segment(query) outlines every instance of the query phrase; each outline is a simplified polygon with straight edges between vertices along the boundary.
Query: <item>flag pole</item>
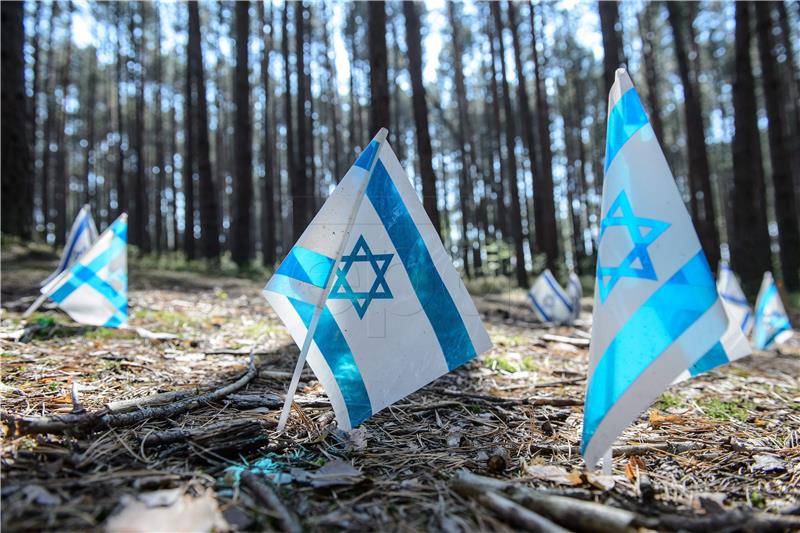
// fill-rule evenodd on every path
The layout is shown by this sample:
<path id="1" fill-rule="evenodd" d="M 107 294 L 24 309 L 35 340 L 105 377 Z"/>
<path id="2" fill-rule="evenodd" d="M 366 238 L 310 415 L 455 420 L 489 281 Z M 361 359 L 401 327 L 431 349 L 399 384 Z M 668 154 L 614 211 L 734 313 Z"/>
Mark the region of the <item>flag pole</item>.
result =
<path id="1" fill-rule="evenodd" d="M 21 318 L 27 318 L 41 306 L 48 297 L 48 293 L 41 293 L 39 296 L 23 314 Z"/>
<path id="2" fill-rule="evenodd" d="M 356 203 L 348 219 L 344 236 L 337 251 L 332 271 L 322 295 L 315 307 L 294 371 L 285 399 L 277 427 L 278 434 L 283 431 L 287 423 L 293 401 L 311 344 L 318 325 L 322 310 L 325 306 L 335 280 L 335 270 L 341 260 L 351 232 L 365 195 L 366 187 L 372 174 L 373 169 L 379 158 L 379 151 L 388 133 L 387 128 L 381 128 L 375 137 L 379 145 L 366 177 L 360 186 L 357 195 Z"/>

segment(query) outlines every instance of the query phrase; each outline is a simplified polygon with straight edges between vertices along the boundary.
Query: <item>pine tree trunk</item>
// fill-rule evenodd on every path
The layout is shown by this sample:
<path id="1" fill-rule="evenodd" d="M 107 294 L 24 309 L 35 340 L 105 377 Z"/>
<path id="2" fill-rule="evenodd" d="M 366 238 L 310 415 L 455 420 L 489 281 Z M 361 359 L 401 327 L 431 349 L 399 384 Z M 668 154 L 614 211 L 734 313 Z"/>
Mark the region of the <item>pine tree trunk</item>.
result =
<path id="1" fill-rule="evenodd" d="M 264 92 L 262 133 L 263 137 L 262 154 L 264 169 L 261 210 L 262 254 L 262 264 L 270 269 L 276 262 L 275 217 L 274 171 L 275 167 L 274 148 L 274 139 L 271 133 L 272 123 L 269 112 L 272 101 L 270 90 L 270 74 L 269 70 L 272 45 L 271 37 L 274 33 L 274 13 L 272 4 L 270 3 L 269 22 L 267 19 L 263 2 L 258 2 L 258 7 L 261 30 L 263 34 L 263 47 L 261 69 L 262 83 Z M 264 30 L 269 25 L 269 31 Z"/>
<path id="2" fill-rule="evenodd" d="M 598 4 L 604 54 L 603 65 L 603 72 L 605 84 L 605 94 L 608 94 L 615 78 L 615 70 L 625 62 L 623 48 L 621 30 L 616 29 L 620 25 L 619 17 L 618 2 L 609 0 L 599 0 Z"/>
<path id="3" fill-rule="evenodd" d="M 375 135 L 381 127 L 391 130 L 390 117 L 390 102 L 388 76 L 388 64 L 386 38 L 386 19 L 385 2 L 381 0 L 368 2 L 368 35 L 369 51 L 371 108 L 370 117 L 370 137 Z M 404 13 L 407 13 L 406 2 L 404 2 Z M 410 46 L 421 46 L 418 42 Z M 438 229 L 438 215 L 435 224 Z M 418 15 L 417 16 L 417 28 L 419 28 Z"/>
<path id="4" fill-rule="evenodd" d="M 176 251 L 180 249 L 180 240 L 178 222 L 177 198 L 179 189 L 177 180 L 176 165 L 176 155 L 178 154 L 177 139 L 177 122 L 175 109 L 177 105 L 177 100 L 173 97 L 172 104 L 170 107 L 170 126 L 171 144 L 169 164 L 171 169 L 170 173 L 171 201 L 170 209 L 172 218 L 171 220 L 173 240 L 172 241 L 172 250 Z M 187 135 L 186 130 L 183 135 Z"/>
<path id="5" fill-rule="evenodd" d="M 491 23 L 487 22 L 490 49 L 489 60 L 491 64 L 490 73 L 490 96 L 492 101 L 491 114 L 489 121 L 491 131 L 488 155 L 490 159 L 487 163 L 493 181 L 496 198 L 495 224 L 497 232 L 497 238 L 501 240 L 506 239 L 510 236 L 510 215 L 506 203 L 505 186 L 507 170 L 501 154 L 502 136 L 500 121 L 501 114 L 500 103 L 501 98 L 497 81 L 498 74 L 497 61 L 497 55 L 495 49 L 494 33 L 491 27 Z M 494 162 L 495 154 L 498 158 L 500 171 L 499 176 L 495 176 L 495 167 Z"/>
<path id="6" fill-rule="evenodd" d="M 494 20 L 497 37 L 501 72 L 503 105 L 504 109 L 506 135 L 508 170 L 508 182 L 511 204 L 510 212 L 511 232 L 514 245 L 516 282 L 519 286 L 523 288 L 528 286 L 527 274 L 525 266 L 520 200 L 517 177 L 517 164 L 515 150 L 516 136 L 508 81 L 505 60 L 505 47 L 503 37 L 503 27 L 500 10 L 499 3 L 491 3 L 490 6 Z"/>
<path id="7" fill-rule="evenodd" d="M 800 280 L 798 272 L 800 268 L 800 235 L 797 222 L 797 208 L 795 201 L 790 153 L 790 141 L 785 128 L 781 104 L 786 99 L 779 75 L 772 30 L 773 24 L 770 14 L 770 3 L 756 2 L 755 7 L 757 22 L 758 45 L 764 94 L 769 125 L 768 133 L 776 218 L 780 250 L 780 259 L 785 287 L 792 292 L 800 289 Z"/>
<path id="8" fill-rule="evenodd" d="M 23 2 L 1 2 L 0 7 L 2 22 L 0 36 L 3 54 L 0 78 L 2 101 L 0 105 L 0 150 L 2 165 L 2 206 L 0 214 L 2 232 L 29 240 L 32 236 L 33 190 L 34 179 L 27 125 L 29 107 L 25 91 L 24 52 L 24 29 L 23 25 L 24 7 Z"/>
<path id="9" fill-rule="evenodd" d="M 656 59 L 657 49 L 654 43 L 656 38 L 653 26 L 653 11 L 659 8 L 659 4 L 648 4 L 638 16 L 639 30 L 642 40 L 642 51 L 645 77 L 647 86 L 648 115 L 654 131 L 659 142 L 663 142 L 663 124 L 661 116 L 661 108 L 659 100 L 658 70 L 659 64 Z"/>
<path id="10" fill-rule="evenodd" d="M 291 74 L 289 58 L 289 36 L 288 32 L 289 2 L 284 4 L 282 24 L 282 52 L 284 64 L 284 81 L 285 85 L 284 92 L 285 101 L 284 108 L 286 128 L 287 162 L 289 184 L 292 198 L 292 231 L 293 239 L 297 240 L 305 229 L 305 211 L 304 184 L 297 170 L 296 165 L 297 156 L 295 152 L 295 141 L 292 116 L 291 81 Z M 298 115 L 298 122 L 302 119 Z"/>
<path id="11" fill-rule="evenodd" d="M 54 182 L 55 232 L 55 246 L 63 246 L 66 240 L 67 224 L 68 193 L 70 176 L 67 161 L 66 136 L 65 136 L 68 114 L 66 98 L 71 82 L 70 77 L 70 70 L 72 54 L 72 40 L 68 39 L 66 44 L 64 62 L 61 67 L 60 84 L 63 102 L 62 103 L 61 121 L 58 130 L 58 151 L 56 157 L 56 176 Z M 67 4 L 67 34 L 71 36 L 72 28 L 72 21 L 73 3 L 69 0 Z"/>
<path id="12" fill-rule="evenodd" d="M 687 22 L 683 14 L 683 5 L 676 2 L 668 2 L 669 21 L 673 31 L 675 49 L 684 95 L 684 113 L 687 136 L 689 174 L 688 178 L 692 195 L 690 203 L 693 218 L 709 263 L 713 271 L 716 271 L 720 257 L 719 238 L 716 223 L 711 186 L 700 93 L 697 83 L 697 70 L 691 72 L 684 33 L 684 29 Z M 702 213 L 699 209 L 702 200 Z"/>
<path id="13" fill-rule="evenodd" d="M 200 24 L 198 3 L 193 0 L 189 0 L 189 59 L 192 71 L 194 107 L 194 125 L 196 129 L 196 142 L 199 183 L 200 217 L 202 244 L 204 257 L 218 262 L 220 255 L 219 228 L 219 211 L 214 181 L 212 175 L 210 159 L 210 150 L 206 95 L 200 36 Z"/>
<path id="14" fill-rule="evenodd" d="M 56 124 L 55 91 L 55 76 L 51 75 L 45 78 L 46 117 L 44 127 L 44 141 L 41 155 L 42 167 L 40 182 L 41 206 L 43 221 L 43 237 L 46 242 L 49 235 L 51 217 L 51 187 L 52 175 L 50 174 L 52 158 L 50 149 Z M 54 36 L 56 19 L 58 15 L 59 4 L 55 1 L 51 6 L 51 12 L 49 20 L 48 47 L 46 66 L 46 72 L 55 72 Z"/>
<path id="15" fill-rule="evenodd" d="M 235 3 L 236 61 L 234 96 L 236 109 L 234 129 L 235 171 L 233 210 L 233 217 L 231 229 L 231 249 L 233 261 L 241 268 L 249 263 L 251 256 L 251 217 L 253 192 L 252 175 L 252 125 L 250 120 L 249 97 L 249 55 L 248 51 L 249 39 L 249 1 L 240 1 Z"/>
<path id="16" fill-rule="evenodd" d="M 116 52 L 117 60 L 115 65 L 116 83 L 116 124 L 117 134 L 116 145 L 117 149 L 116 160 L 116 170 L 115 174 L 117 207 L 116 215 L 127 212 L 128 208 L 127 186 L 124 165 L 124 160 L 125 156 L 123 148 L 124 124 L 123 119 L 122 96 L 122 70 L 127 58 L 123 56 L 121 37 L 121 29 L 118 22 L 115 33 L 116 45 Z M 115 17 L 117 21 L 121 21 L 123 17 L 122 15 L 123 3 L 120 2 L 115 5 Z"/>
<path id="17" fill-rule="evenodd" d="M 158 170 L 156 177 L 154 212 L 155 218 L 155 237 L 154 241 L 156 254 L 161 254 L 165 246 L 165 232 L 162 202 L 164 196 L 166 176 L 165 165 L 165 145 L 162 110 L 162 65 L 161 42 L 161 20 L 158 2 L 154 6 L 155 17 L 156 37 L 154 50 L 155 58 L 154 64 L 155 98 L 154 121 L 155 157 L 155 165 Z"/>
<path id="18" fill-rule="evenodd" d="M 87 132 L 87 145 L 85 150 L 84 165 L 84 188 L 83 203 L 92 205 L 94 196 L 91 190 L 91 175 L 94 171 L 95 149 L 95 118 L 96 96 L 97 74 L 97 51 L 92 48 L 92 53 L 90 58 L 86 97 L 84 99 L 85 116 Z"/>
<path id="19" fill-rule="evenodd" d="M 740 2 L 735 4 L 735 65 L 733 91 L 735 130 L 732 143 L 734 174 L 732 237 L 730 244 L 731 264 L 733 269 L 741 278 L 743 289 L 750 297 L 754 297 L 759 288 L 763 273 L 771 269 L 770 237 L 768 232 L 763 168 L 757 119 L 757 109 L 750 53 L 751 40 L 750 17 L 750 3 Z"/>
<path id="20" fill-rule="evenodd" d="M 136 81 L 136 93 L 133 146 L 136 163 L 136 171 L 134 185 L 135 199 L 133 213 L 130 222 L 130 243 L 139 246 L 141 253 L 150 253 L 150 245 L 148 203 L 147 186 L 145 174 L 144 142 L 144 100 L 145 84 L 143 59 L 144 55 L 144 34 L 143 30 L 137 40 L 135 33 L 136 25 L 133 12 L 131 12 L 130 27 L 131 41 L 134 45 L 135 49 L 136 62 L 139 66 L 139 75 Z M 140 23 L 144 28 L 145 9 L 143 4 L 139 4 Z"/>

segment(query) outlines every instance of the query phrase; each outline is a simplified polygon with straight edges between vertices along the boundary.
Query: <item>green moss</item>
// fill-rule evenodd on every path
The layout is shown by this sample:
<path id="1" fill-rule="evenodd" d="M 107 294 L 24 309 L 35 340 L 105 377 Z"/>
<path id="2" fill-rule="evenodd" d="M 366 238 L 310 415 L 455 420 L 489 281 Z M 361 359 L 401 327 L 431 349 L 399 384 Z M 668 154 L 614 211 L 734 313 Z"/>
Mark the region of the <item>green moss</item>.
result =
<path id="1" fill-rule="evenodd" d="M 766 501 L 764 497 L 758 492 L 752 492 L 749 496 L 750 503 L 754 508 L 762 509 L 766 507 Z"/>
<path id="2" fill-rule="evenodd" d="M 741 421 L 746 421 L 750 415 L 750 410 L 754 409 L 755 405 L 747 400 L 729 401 L 723 401 L 717 398 L 709 398 L 700 402 L 700 406 L 706 415 L 710 418 L 716 420 L 728 420 L 735 419 Z"/>
<path id="3" fill-rule="evenodd" d="M 668 393 L 664 393 L 654 405 L 658 409 L 663 411 L 672 408 L 683 408 L 688 405 L 678 396 L 673 394 Z"/>
<path id="4" fill-rule="evenodd" d="M 521 364 L 523 370 L 531 372 L 539 371 L 539 367 L 536 362 L 534 358 L 530 356 L 527 356 L 522 359 Z"/>
<path id="5" fill-rule="evenodd" d="M 134 318 L 147 322 L 155 322 L 164 327 L 173 328 L 179 328 L 185 326 L 199 326 L 202 321 L 183 312 L 172 309 L 155 310 L 149 309 L 138 309 L 134 314 Z"/>
<path id="6" fill-rule="evenodd" d="M 484 362 L 484 365 L 489 368 L 499 368 L 505 371 L 512 373 L 517 372 L 519 369 L 515 364 L 507 360 L 500 357 L 487 357 Z"/>

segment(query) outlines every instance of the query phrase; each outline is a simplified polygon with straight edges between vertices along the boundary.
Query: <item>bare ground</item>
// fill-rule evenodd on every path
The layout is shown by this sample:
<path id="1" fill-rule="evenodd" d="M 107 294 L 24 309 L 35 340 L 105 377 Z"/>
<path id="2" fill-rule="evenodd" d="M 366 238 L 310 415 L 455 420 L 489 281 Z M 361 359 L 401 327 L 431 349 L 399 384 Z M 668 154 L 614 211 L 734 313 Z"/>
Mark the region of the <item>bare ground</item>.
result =
<path id="1" fill-rule="evenodd" d="M 630 525 L 657 529 L 738 530 L 798 528 L 800 484 L 800 341 L 797 336 L 778 352 L 760 353 L 671 388 L 617 443 L 612 478 L 584 474 L 578 450 L 587 359 L 588 299 L 579 326 L 546 329 L 535 323 L 520 291 L 475 298 L 495 346 L 491 351 L 378 414 L 349 436 L 337 430 L 325 394 L 311 373 L 305 372 L 287 432 L 277 436 L 274 427 L 298 350 L 260 294 L 262 281 L 170 271 L 131 271 L 130 311 L 132 325 L 179 335 L 175 340 L 145 339 L 132 332 L 78 326 L 57 310 L 46 310 L 21 324 L 22 301 L 53 268 L 52 258 L 4 253 L 2 330 L 2 528 L 7 531 L 92 529 L 118 525 L 117 516 L 129 526 L 161 505 L 172 518 L 151 524 L 151 529 L 175 530 L 176 504 L 195 503 L 193 514 L 217 529 L 274 529 L 415 531 L 510 530 L 532 526 L 479 491 L 459 490 L 455 478 L 464 470 L 510 482 L 495 493 L 502 499 L 521 501 L 519 487 L 629 510 L 638 519 Z M 66 415 L 61 426 L 36 435 L 24 417 Z M 110 408 L 115 402 L 184 390 L 148 405 Z M 587 529 L 562 516 L 560 523 L 569 529 Z M 243 385 L 237 391 L 208 394 L 232 384 Z M 251 350 L 257 375 L 247 369 Z M 78 405 L 70 393 L 77 383 Z"/>

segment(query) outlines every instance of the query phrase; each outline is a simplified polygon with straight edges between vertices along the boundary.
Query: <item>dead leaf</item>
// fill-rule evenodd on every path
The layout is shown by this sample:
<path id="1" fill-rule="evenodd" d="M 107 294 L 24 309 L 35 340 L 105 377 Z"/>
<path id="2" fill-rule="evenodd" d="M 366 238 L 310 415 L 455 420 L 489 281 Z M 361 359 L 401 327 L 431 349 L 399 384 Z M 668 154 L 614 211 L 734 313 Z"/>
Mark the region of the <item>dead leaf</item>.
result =
<path id="1" fill-rule="evenodd" d="M 679 415 L 671 414 L 663 415 L 657 411 L 651 410 L 649 413 L 649 422 L 652 427 L 657 428 L 666 423 L 678 424 L 683 422 L 683 418 Z"/>
<path id="2" fill-rule="evenodd" d="M 356 468 L 348 462 L 336 459 L 326 464 L 318 470 L 313 472 L 309 472 L 298 468 L 294 468 L 290 470 L 290 474 L 296 480 L 302 483 L 309 483 L 316 488 L 350 485 L 359 483 L 364 479 L 363 474 L 360 469 Z"/>
<path id="3" fill-rule="evenodd" d="M 164 505 L 153 505 L 162 502 L 168 502 L 173 495 L 173 491 L 156 491 L 165 494 L 144 493 L 145 500 L 125 495 L 121 501 L 122 507 L 120 511 L 109 518 L 105 525 L 105 531 L 112 533 L 132 533 L 156 531 L 195 532 L 228 531 L 229 527 L 220 511 L 213 491 L 209 490 L 199 497 L 195 497 L 185 494 Z"/>
<path id="4" fill-rule="evenodd" d="M 600 490 L 607 491 L 611 490 L 615 485 L 615 478 L 611 475 L 596 474 L 588 472 L 585 472 L 584 474 L 586 481 L 594 487 Z"/>
<path id="5" fill-rule="evenodd" d="M 580 472 L 576 471 L 568 472 L 564 467 L 556 465 L 549 465 L 533 464 L 525 466 L 525 472 L 532 477 L 563 485 L 574 486 L 582 484 L 582 477 Z"/>
<path id="6" fill-rule="evenodd" d="M 630 456 L 625 468 L 625 474 L 628 479 L 631 483 L 635 483 L 635 481 L 640 474 L 645 471 L 645 466 L 643 461 L 637 456 Z"/>

